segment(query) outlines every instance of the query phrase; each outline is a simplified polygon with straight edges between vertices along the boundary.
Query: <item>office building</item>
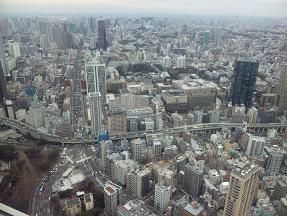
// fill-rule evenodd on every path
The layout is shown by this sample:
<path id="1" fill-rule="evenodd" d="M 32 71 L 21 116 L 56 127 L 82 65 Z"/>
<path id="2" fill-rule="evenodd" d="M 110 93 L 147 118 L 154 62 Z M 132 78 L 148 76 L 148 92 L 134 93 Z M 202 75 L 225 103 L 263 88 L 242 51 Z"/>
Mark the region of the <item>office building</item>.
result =
<path id="1" fill-rule="evenodd" d="M 66 215 L 69 216 L 75 216 L 81 214 L 82 206 L 80 198 L 76 198 L 74 199 L 66 200 L 65 203 L 65 207 Z"/>
<path id="2" fill-rule="evenodd" d="M 163 59 L 162 64 L 163 68 L 171 68 L 172 64 L 172 60 L 171 57 L 167 56 L 163 57 Z"/>
<path id="3" fill-rule="evenodd" d="M 4 76 L 4 78 L 7 74 L 8 76 L 8 70 L 6 61 L 5 54 L 4 46 L 2 41 L 2 37 L 0 34 L 0 64 L 1 64 Z M 0 77 L 1 79 L 2 82 L 2 76 Z"/>
<path id="4" fill-rule="evenodd" d="M 203 112 L 199 110 L 197 110 L 193 112 L 194 118 L 194 122 L 195 124 L 199 124 L 202 123 L 203 117 Z"/>
<path id="5" fill-rule="evenodd" d="M 198 167 L 200 166 L 197 165 L 187 164 L 185 165 L 184 174 L 184 183 L 183 188 L 186 193 L 195 198 L 196 198 L 201 195 L 202 191 L 203 181 L 203 170 Z"/>
<path id="6" fill-rule="evenodd" d="M 161 151 L 162 147 L 161 142 L 158 140 L 154 140 L 153 143 L 153 150 L 154 156 L 160 156 L 161 155 Z"/>
<path id="7" fill-rule="evenodd" d="M 231 90 L 230 98 L 233 106 L 238 105 L 244 104 L 247 110 L 252 106 L 253 94 L 255 90 L 256 81 L 256 77 L 258 72 L 259 63 L 250 61 L 236 61 L 235 64 L 233 75 L 232 85 Z"/>
<path id="8" fill-rule="evenodd" d="M 178 58 L 177 56 L 176 63 L 176 67 L 179 68 L 185 68 L 186 61 L 186 57 L 184 56 L 179 56 Z"/>
<path id="9" fill-rule="evenodd" d="M 117 206 L 121 204 L 122 200 L 122 187 L 113 183 L 114 182 L 107 181 L 104 188 L 104 193 L 105 209 L 105 213 L 109 216 L 116 216 Z"/>
<path id="10" fill-rule="evenodd" d="M 212 111 L 208 111 L 208 118 L 210 123 L 218 123 L 220 118 L 220 112 L 218 110 L 214 110 Z"/>
<path id="11" fill-rule="evenodd" d="M 101 95 L 99 92 L 95 92 L 93 93 L 89 93 L 90 108 L 91 114 L 91 133 L 93 137 L 96 137 L 101 133 L 102 129 L 102 110 Z"/>
<path id="12" fill-rule="evenodd" d="M 250 157 L 257 157 L 262 156 L 265 143 L 266 142 L 264 137 L 260 137 L 254 136 L 250 134 L 249 133 L 249 138 L 246 153 L 246 155 Z"/>
<path id="13" fill-rule="evenodd" d="M 218 87 L 214 82 L 208 81 L 201 79 L 196 79 L 186 78 L 182 80 L 173 80 L 172 85 L 176 88 L 180 89 L 181 90 L 187 95 L 188 101 L 188 108 L 191 110 L 197 107 L 213 107 L 216 101 L 216 96 L 218 91 Z"/>
<path id="14" fill-rule="evenodd" d="M 127 159 L 129 160 L 119 160 L 114 162 L 115 175 L 115 179 L 120 185 L 125 186 L 126 186 L 126 184 L 127 174 L 132 170 L 136 168 L 137 163 L 133 160 Z"/>
<path id="15" fill-rule="evenodd" d="M 279 102 L 278 106 L 281 111 L 283 111 L 287 110 L 287 65 L 282 65 L 280 68 L 281 72 L 279 82 L 276 88 L 276 92 L 279 96 Z"/>
<path id="16" fill-rule="evenodd" d="M 145 158 L 146 142 L 144 139 L 137 138 L 139 139 L 134 139 L 131 141 L 132 151 L 133 159 L 136 161 L 141 161 Z"/>
<path id="17" fill-rule="evenodd" d="M 279 172 L 282 164 L 284 153 L 283 155 L 283 150 L 279 147 L 275 145 L 273 146 L 266 146 L 264 149 L 267 155 L 266 167 L 265 165 L 265 167 L 267 172 L 271 175 L 277 175 Z"/>
<path id="18" fill-rule="evenodd" d="M 126 90 L 128 89 L 121 89 L 120 92 L 120 102 L 121 106 L 122 106 L 127 110 L 136 108 L 135 107 L 135 99 L 136 95 Z"/>
<path id="19" fill-rule="evenodd" d="M 12 57 L 16 59 L 21 56 L 20 52 L 19 43 L 12 41 L 10 41 L 9 44 L 9 52 Z"/>
<path id="20" fill-rule="evenodd" d="M 159 169 L 158 172 L 158 183 L 164 183 L 164 184 L 169 186 L 173 186 L 174 182 L 174 176 L 175 176 L 174 172 L 168 169 Z"/>
<path id="21" fill-rule="evenodd" d="M 109 185 L 104 188 L 105 210 L 105 213 L 109 216 L 116 216 L 117 204 L 118 206 L 117 197 L 118 197 L 117 190 L 113 187 Z"/>
<path id="22" fill-rule="evenodd" d="M 7 93 L 6 80 L 3 67 L 1 61 L 0 63 L 0 105 L 4 103 L 7 98 L 8 93 L 7 95 Z"/>
<path id="23" fill-rule="evenodd" d="M 171 186 L 167 186 L 163 184 L 159 183 L 155 185 L 154 203 L 154 207 L 159 213 L 163 213 L 165 211 L 169 204 L 171 195 Z"/>
<path id="24" fill-rule="evenodd" d="M 101 164 L 103 168 L 105 168 L 107 163 L 106 161 L 107 159 L 108 151 L 111 151 L 113 148 L 113 144 L 111 140 L 106 140 L 108 141 L 102 141 L 100 142 L 101 154 Z"/>
<path id="25" fill-rule="evenodd" d="M 106 25 L 105 20 L 99 20 L 98 23 L 98 34 L 97 45 L 97 49 L 106 50 L 108 46 L 108 43 L 106 37 Z"/>
<path id="26" fill-rule="evenodd" d="M 108 116 L 108 129 L 111 134 L 123 133 L 127 132 L 127 113 L 125 108 L 123 107 L 113 107 Z"/>
<path id="27" fill-rule="evenodd" d="M 118 206 L 117 211 L 117 216 L 136 216 L 157 216 L 151 212 L 145 205 L 145 202 L 141 200 L 137 199 L 136 199 L 128 201 L 125 205 L 122 205 Z"/>
<path id="28" fill-rule="evenodd" d="M 248 123 L 255 123 L 257 122 L 258 114 L 258 110 L 256 108 L 252 106 L 247 112 L 248 119 Z"/>
<path id="29" fill-rule="evenodd" d="M 161 98 L 165 107 L 165 110 L 168 112 L 187 112 L 188 108 L 188 101 L 187 97 L 182 90 L 163 90 L 161 94 Z"/>
<path id="30" fill-rule="evenodd" d="M 96 31 L 97 22 L 95 17 L 90 17 L 89 20 L 89 29 L 91 33 L 95 33 Z"/>
<path id="31" fill-rule="evenodd" d="M 196 201 L 193 201 L 191 204 L 189 203 L 184 207 L 182 216 L 203 216 L 204 214 L 204 206 Z"/>
<path id="32" fill-rule="evenodd" d="M 246 215 L 250 209 L 255 198 L 258 185 L 258 167 L 249 161 L 237 161 L 234 165 L 230 178 L 229 183 L 229 187 L 224 210 L 224 216 L 239 216 Z"/>
<path id="33" fill-rule="evenodd" d="M 137 172 L 137 196 L 138 198 L 142 198 L 146 196 L 149 193 L 150 189 L 150 181 L 151 173 L 149 169 L 145 169 Z"/>
<path id="34" fill-rule="evenodd" d="M 105 64 L 89 63 L 85 65 L 86 78 L 87 88 L 87 92 L 88 94 L 91 93 L 99 92 L 101 97 L 102 107 L 106 102 L 106 91 L 107 93 L 106 86 L 106 75 Z"/>

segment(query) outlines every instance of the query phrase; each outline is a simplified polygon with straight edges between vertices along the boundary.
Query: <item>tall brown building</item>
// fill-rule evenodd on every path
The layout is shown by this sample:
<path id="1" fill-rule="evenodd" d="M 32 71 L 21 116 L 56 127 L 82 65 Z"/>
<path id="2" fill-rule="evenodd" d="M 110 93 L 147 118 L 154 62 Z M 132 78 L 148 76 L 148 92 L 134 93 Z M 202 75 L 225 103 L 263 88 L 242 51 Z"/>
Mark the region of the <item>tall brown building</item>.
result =
<path id="1" fill-rule="evenodd" d="M 228 193 L 225 204 L 224 212 L 224 216 L 245 216 L 248 212 L 256 195 L 258 182 L 258 168 L 256 165 L 252 164 L 248 161 L 238 161 L 232 171 L 229 182 L 229 188 Z"/>

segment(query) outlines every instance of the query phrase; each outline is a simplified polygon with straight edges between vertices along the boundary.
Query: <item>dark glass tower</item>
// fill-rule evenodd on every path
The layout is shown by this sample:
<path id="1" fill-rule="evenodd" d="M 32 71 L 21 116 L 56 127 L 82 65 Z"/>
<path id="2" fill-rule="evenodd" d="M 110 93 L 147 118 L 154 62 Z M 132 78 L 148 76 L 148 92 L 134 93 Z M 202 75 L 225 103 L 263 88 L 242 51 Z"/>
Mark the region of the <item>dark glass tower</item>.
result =
<path id="1" fill-rule="evenodd" d="M 98 23 L 98 31 L 97 48 L 99 49 L 106 50 L 108 46 L 107 40 L 106 37 L 106 29 L 105 20 L 99 20 Z"/>
<path id="2" fill-rule="evenodd" d="M 0 61 L 0 105 L 3 104 L 5 98 L 7 98 L 7 92 L 6 81 L 3 68 L 2 69 L 2 65 Z"/>
<path id="3" fill-rule="evenodd" d="M 232 102 L 232 106 L 244 104 L 247 110 L 252 106 L 252 102 L 253 94 L 255 90 L 256 81 L 256 77 L 258 72 L 259 63 L 258 62 L 250 61 L 245 61 L 239 60 L 241 61 L 236 61 L 235 64 L 233 75 L 231 90 L 230 99 Z"/>

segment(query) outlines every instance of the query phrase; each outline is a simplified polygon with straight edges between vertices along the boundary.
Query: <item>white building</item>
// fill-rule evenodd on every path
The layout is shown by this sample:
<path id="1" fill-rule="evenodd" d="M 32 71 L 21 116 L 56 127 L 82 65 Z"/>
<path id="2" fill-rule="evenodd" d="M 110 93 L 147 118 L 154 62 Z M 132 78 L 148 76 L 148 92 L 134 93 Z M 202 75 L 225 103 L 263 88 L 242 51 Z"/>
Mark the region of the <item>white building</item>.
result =
<path id="1" fill-rule="evenodd" d="M 145 156 L 146 144 L 145 140 L 138 138 L 139 139 L 134 139 L 131 141 L 132 149 L 133 158 L 135 161 L 139 161 L 143 160 Z"/>
<path id="2" fill-rule="evenodd" d="M 264 137 L 260 137 L 254 136 L 250 134 L 248 134 L 249 136 L 249 138 L 246 153 L 247 156 L 252 157 L 261 156 L 263 153 L 263 151 L 265 143 L 266 142 Z"/>
<path id="3" fill-rule="evenodd" d="M 153 143 L 153 152 L 155 156 L 160 156 L 161 154 L 162 145 L 160 141 L 158 140 L 154 140 Z"/>
<path id="4" fill-rule="evenodd" d="M 128 159 L 130 160 L 121 160 L 117 161 L 114 163 L 115 171 L 115 179 L 122 185 L 126 185 L 127 174 L 132 170 L 136 168 L 137 163 L 133 160 L 132 160 Z"/>
<path id="5" fill-rule="evenodd" d="M 123 89 L 121 90 L 120 91 L 120 102 L 123 107 L 125 107 L 126 110 L 130 109 L 134 109 L 136 105 L 135 102 L 135 97 L 136 95 L 127 91 L 128 90 Z"/>
<path id="6" fill-rule="evenodd" d="M 102 141 L 100 142 L 101 148 L 101 164 L 104 169 L 106 167 L 107 153 L 109 150 L 113 150 L 112 149 L 113 144 L 111 140 L 106 140 L 108 141 Z"/>
<path id="7" fill-rule="evenodd" d="M 169 204 L 171 195 L 171 186 L 166 186 L 163 184 L 156 184 L 155 187 L 154 203 L 154 207 L 158 212 L 162 212 L 166 209 Z"/>
<path id="8" fill-rule="evenodd" d="M 180 56 L 178 57 L 177 58 L 176 63 L 176 67 L 179 68 L 185 68 L 186 61 L 186 57 L 184 56 Z"/>
<path id="9" fill-rule="evenodd" d="M 108 216 L 116 216 L 116 212 L 118 203 L 118 195 L 117 191 L 113 186 L 109 185 L 104 188 L 105 210 L 105 211 Z"/>
<path id="10" fill-rule="evenodd" d="M 172 61 L 170 57 L 168 56 L 164 57 L 163 58 L 162 66 L 165 68 L 171 68 L 172 64 Z"/>
<path id="11" fill-rule="evenodd" d="M 17 58 L 21 56 L 20 51 L 19 43 L 15 42 L 9 42 L 9 51 L 10 55 L 16 59 Z"/>

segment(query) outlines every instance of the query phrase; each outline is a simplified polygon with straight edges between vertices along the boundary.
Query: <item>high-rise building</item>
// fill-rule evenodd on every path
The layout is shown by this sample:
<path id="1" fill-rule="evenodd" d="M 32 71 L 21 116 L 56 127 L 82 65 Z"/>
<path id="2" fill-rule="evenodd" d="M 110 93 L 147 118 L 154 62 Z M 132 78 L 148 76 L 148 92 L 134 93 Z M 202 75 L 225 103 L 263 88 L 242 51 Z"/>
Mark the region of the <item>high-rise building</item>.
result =
<path id="1" fill-rule="evenodd" d="M 1 63 L 4 76 L 6 76 L 8 72 L 7 63 L 6 64 L 5 53 L 4 48 L 2 40 L 2 36 L 0 34 L 0 63 Z M 2 76 L 1 79 L 0 81 L 2 81 Z"/>
<path id="2" fill-rule="evenodd" d="M 15 42 L 10 42 L 9 45 L 9 52 L 12 57 L 17 58 L 21 56 L 20 51 L 19 43 Z"/>
<path id="3" fill-rule="evenodd" d="M 271 147 L 267 146 L 264 149 L 268 156 L 266 163 L 266 167 L 265 167 L 267 172 L 271 175 L 276 175 L 279 173 L 281 165 L 282 165 L 283 157 L 284 156 L 282 150 L 277 146 L 275 145 Z"/>
<path id="4" fill-rule="evenodd" d="M 263 137 L 251 136 L 253 135 L 249 134 L 249 139 L 247 147 L 246 154 L 247 156 L 252 157 L 260 156 L 262 155 L 265 143 L 265 138 Z"/>
<path id="5" fill-rule="evenodd" d="M 185 68 L 186 57 L 184 56 L 181 56 L 177 57 L 176 63 L 176 67 L 179 68 Z"/>
<path id="6" fill-rule="evenodd" d="M 107 93 L 106 86 L 106 75 L 105 64 L 89 63 L 85 65 L 86 78 L 87 88 L 87 93 L 91 93 L 100 92 L 101 97 L 102 107 L 106 102 L 106 91 Z"/>
<path id="7" fill-rule="evenodd" d="M 146 144 L 145 140 L 138 138 L 139 139 L 135 139 L 131 141 L 132 149 L 133 159 L 136 161 L 141 161 L 143 160 L 145 156 L 145 152 Z"/>
<path id="8" fill-rule="evenodd" d="M 5 74 L 4 70 L 2 66 L 2 64 L 0 61 L 0 103 L 1 105 L 4 101 L 5 103 L 5 99 L 7 98 L 7 92 L 6 81 Z"/>
<path id="9" fill-rule="evenodd" d="M 130 109 L 134 109 L 135 107 L 135 97 L 136 95 L 127 91 L 127 89 L 121 89 L 120 92 L 120 102 L 123 107 L 127 110 Z"/>
<path id="10" fill-rule="evenodd" d="M 168 206 L 170 201 L 171 193 L 171 186 L 167 186 L 159 183 L 155 185 L 154 203 L 154 208 L 160 213 L 164 212 L 164 211 Z"/>
<path id="11" fill-rule="evenodd" d="M 131 170 L 135 169 L 135 168 L 137 164 L 135 161 L 128 159 L 130 160 L 119 160 L 114 162 L 115 172 L 115 178 L 119 184 L 125 186 L 126 184 L 127 175 Z"/>
<path id="12" fill-rule="evenodd" d="M 162 145 L 160 141 L 158 140 L 154 140 L 153 143 L 153 152 L 155 156 L 160 156 L 161 154 Z"/>
<path id="13" fill-rule="evenodd" d="M 259 63 L 257 62 L 240 60 L 235 62 L 235 66 L 234 68 L 232 84 L 230 97 L 233 106 L 238 105 L 244 104 L 247 109 L 251 107 L 252 105 L 253 94 L 255 90 L 256 81 L 256 77 L 258 72 Z"/>
<path id="14" fill-rule="evenodd" d="M 283 111 L 287 110 L 287 65 L 282 65 L 281 68 L 281 73 L 278 85 L 277 84 L 276 92 L 279 96 L 279 102 L 278 106 L 281 111 Z"/>
<path id="15" fill-rule="evenodd" d="M 95 92 L 93 93 L 89 93 L 91 116 L 91 125 L 92 129 L 91 131 L 93 136 L 97 137 L 100 133 L 102 129 L 102 110 L 101 95 L 99 92 Z"/>
<path id="16" fill-rule="evenodd" d="M 107 152 L 110 150 L 112 150 L 113 144 L 111 140 L 106 140 L 108 141 L 102 141 L 100 142 L 101 146 L 101 164 L 103 168 L 105 168 L 107 163 L 106 161 L 107 159 L 107 154 L 108 156 Z"/>
<path id="17" fill-rule="evenodd" d="M 96 27 L 97 23 L 96 22 L 96 18 L 94 17 L 90 17 L 89 20 L 89 28 L 90 32 L 95 33 L 96 31 Z"/>
<path id="18" fill-rule="evenodd" d="M 187 164 L 185 165 L 184 174 L 184 184 L 183 189 L 190 195 L 195 198 L 201 195 L 203 183 L 203 170 L 198 167 L 200 166 L 196 165 Z"/>
<path id="19" fill-rule="evenodd" d="M 99 49 L 106 50 L 108 46 L 108 43 L 106 37 L 106 27 L 105 20 L 99 20 L 98 23 L 98 33 L 97 48 Z"/>
<path id="20" fill-rule="evenodd" d="M 232 171 L 230 176 L 228 193 L 226 198 L 224 212 L 224 216 L 239 216 L 246 215 L 248 211 L 249 211 L 251 207 L 256 194 L 258 183 L 258 168 L 256 165 L 252 164 L 248 161 L 238 161 Z"/>
<path id="21" fill-rule="evenodd" d="M 139 170 L 141 171 L 137 172 L 137 197 L 140 198 L 144 197 L 145 196 L 149 193 L 150 187 L 150 181 L 151 173 L 149 169 L 145 169 L 143 170 Z"/>
<path id="22" fill-rule="evenodd" d="M 162 66 L 165 68 L 170 68 L 172 65 L 172 61 L 170 57 L 169 56 L 165 56 L 164 58 L 163 56 Z"/>
<path id="23" fill-rule="evenodd" d="M 113 186 L 109 185 L 104 188 L 104 193 L 105 207 L 105 211 L 108 216 L 116 216 L 116 212 L 118 203 L 117 200 L 118 195 L 117 191 Z"/>

